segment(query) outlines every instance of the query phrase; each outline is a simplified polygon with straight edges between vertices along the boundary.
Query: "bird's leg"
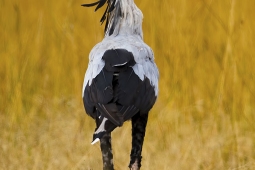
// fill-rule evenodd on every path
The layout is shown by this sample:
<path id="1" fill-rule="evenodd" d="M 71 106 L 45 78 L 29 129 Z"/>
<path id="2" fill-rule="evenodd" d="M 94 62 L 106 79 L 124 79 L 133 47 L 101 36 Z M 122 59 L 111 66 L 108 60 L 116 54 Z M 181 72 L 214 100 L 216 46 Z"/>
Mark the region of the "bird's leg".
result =
<path id="1" fill-rule="evenodd" d="M 100 145 L 102 154 L 103 164 L 103 170 L 114 170 L 113 163 L 113 157 L 111 143 L 111 135 L 110 133 L 106 133 L 100 140 Z"/>
<path id="2" fill-rule="evenodd" d="M 139 170 L 141 166 L 141 162 L 142 156 L 141 157 L 143 143 L 145 134 L 146 126 L 148 118 L 148 114 L 140 115 L 140 113 L 137 113 L 136 115 L 132 117 L 132 147 L 130 157 L 130 161 L 129 168 L 132 170 Z"/>

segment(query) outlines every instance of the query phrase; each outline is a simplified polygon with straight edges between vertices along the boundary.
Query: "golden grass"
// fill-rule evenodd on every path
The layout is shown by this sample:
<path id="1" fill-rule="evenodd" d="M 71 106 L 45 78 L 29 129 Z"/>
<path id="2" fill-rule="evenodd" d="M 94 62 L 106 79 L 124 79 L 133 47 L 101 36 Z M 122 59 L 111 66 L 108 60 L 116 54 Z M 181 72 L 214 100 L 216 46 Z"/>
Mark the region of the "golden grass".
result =
<path id="1" fill-rule="evenodd" d="M 142 170 L 196 170 L 255 169 L 255 59 L 255 32 L 254 11 L 255 1 L 246 0 L 242 1 L 234 0 L 185 0 L 181 1 L 169 0 L 155 1 L 137 1 L 135 1 L 144 13 L 144 22 L 143 27 L 145 40 L 154 50 L 156 61 L 160 71 L 160 93 L 157 102 L 150 115 L 143 152 Z M 95 170 L 102 169 L 101 157 L 99 145 L 91 146 L 92 133 L 95 127 L 93 120 L 85 114 L 81 98 L 81 92 L 84 73 L 87 67 L 88 55 L 92 47 L 103 38 L 103 27 L 98 23 L 103 10 L 95 14 L 92 9 L 81 8 L 80 4 L 92 1 L 65 1 L 0 0 L 0 76 L 1 80 L 0 89 L 0 169 L 16 170 L 21 169 L 53 169 Z M 114 157 L 115 166 L 117 170 L 127 169 L 131 144 L 130 124 L 126 123 L 123 127 L 115 130 L 113 134 Z"/>

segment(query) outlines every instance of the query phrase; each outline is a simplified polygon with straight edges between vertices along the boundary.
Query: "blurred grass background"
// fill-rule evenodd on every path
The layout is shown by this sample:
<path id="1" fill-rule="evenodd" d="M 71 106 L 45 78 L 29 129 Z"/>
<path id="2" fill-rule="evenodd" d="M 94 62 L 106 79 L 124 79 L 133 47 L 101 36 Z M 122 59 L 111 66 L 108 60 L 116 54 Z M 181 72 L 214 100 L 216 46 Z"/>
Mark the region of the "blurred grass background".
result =
<path id="1" fill-rule="evenodd" d="M 173 0 L 149 1 L 136 0 L 138 7 L 143 11 L 144 17 L 143 29 L 145 42 L 151 46 L 155 54 L 155 59 L 160 71 L 160 93 L 156 104 L 150 114 L 143 152 L 142 169 L 181 170 L 196 170 L 255 169 L 255 48 L 254 0 L 185 0 L 177 1 Z M 32 0 L 0 0 L 0 127 L 0 169 L 6 170 L 29 169 L 33 170 L 42 169 L 54 170 L 59 169 L 80 169 L 93 170 L 102 169 L 101 156 L 99 145 L 91 146 L 90 144 L 95 126 L 94 122 L 85 113 L 82 102 L 81 95 L 82 84 L 88 61 L 88 55 L 93 46 L 103 39 L 103 26 L 100 26 L 99 20 L 103 12 L 102 10 L 96 13 L 91 9 L 82 8 L 79 4 L 93 2 L 88 0 L 69 0 L 65 1 L 55 0 L 36 1 Z M 113 134 L 113 150 L 116 170 L 127 169 L 131 144 L 130 123 L 126 123 L 123 127 L 115 130 Z"/>

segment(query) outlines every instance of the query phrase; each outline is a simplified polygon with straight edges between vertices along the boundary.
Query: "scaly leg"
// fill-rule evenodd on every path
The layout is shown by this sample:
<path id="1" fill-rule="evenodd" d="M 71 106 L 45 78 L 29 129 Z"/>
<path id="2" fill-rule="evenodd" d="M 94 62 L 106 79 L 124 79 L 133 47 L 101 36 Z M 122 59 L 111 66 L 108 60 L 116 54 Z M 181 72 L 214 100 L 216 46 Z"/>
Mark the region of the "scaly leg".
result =
<path id="1" fill-rule="evenodd" d="M 146 126 L 148 118 L 148 114 L 140 115 L 140 113 L 137 113 L 136 115 L 132 117 L 132 147 L 130 157 L 130 162 L 129 166 L 130 170 L 139 170 L 141 166 L 141 162 L 142 156 L 141 157 L 143 143 L 145 134 Z"/>
<path id="2" fill-rule="evenodd" d="M 103 170 L 114 170 L 113 161 L 113 157 L 111 143 L 111 135 L 110 133 L 106 133 L 100 140 L 100 145 L 102 154 L 103 164 Z"/>

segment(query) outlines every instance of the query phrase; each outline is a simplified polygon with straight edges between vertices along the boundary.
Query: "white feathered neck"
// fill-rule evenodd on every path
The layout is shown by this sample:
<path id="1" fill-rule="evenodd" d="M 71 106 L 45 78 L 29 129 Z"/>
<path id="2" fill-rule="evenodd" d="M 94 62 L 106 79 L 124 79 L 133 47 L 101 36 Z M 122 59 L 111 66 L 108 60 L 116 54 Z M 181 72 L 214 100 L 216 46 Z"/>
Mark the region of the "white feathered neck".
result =
<path id="1" fill-rule="evenodd" d="M 117 0 L 115 4 L 115 8 L 112 12 L 110 17 L 110 21 L 105 36 L 116 36 L 120 34 L 136 34 L 140 36 L 143 39 L 142 25 L 143 15 L 141 11 L 136 5 L 133 0 Z M 109 32 L 112 27 L 113 26 L 114 26 L 114 30 L 113 34 L 109 35 Z M 119 17 L 118 14 L 117 15 L 119 9 L 117 8 L 120 8 L 120 12 L 121 14 Z"/>

